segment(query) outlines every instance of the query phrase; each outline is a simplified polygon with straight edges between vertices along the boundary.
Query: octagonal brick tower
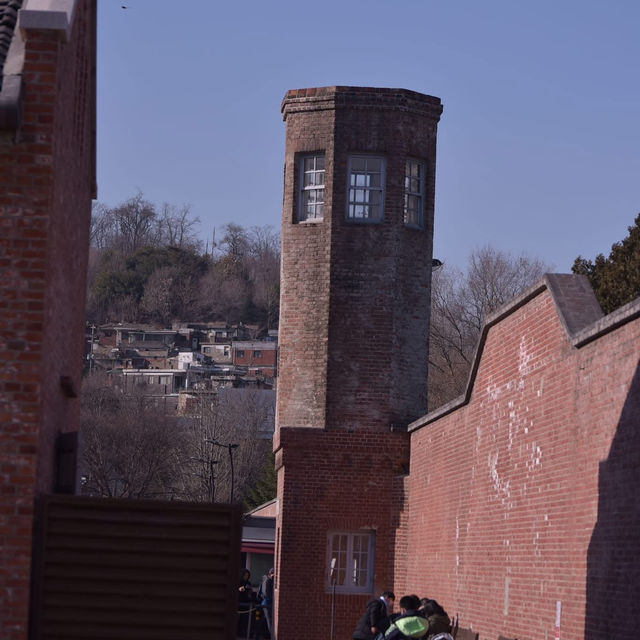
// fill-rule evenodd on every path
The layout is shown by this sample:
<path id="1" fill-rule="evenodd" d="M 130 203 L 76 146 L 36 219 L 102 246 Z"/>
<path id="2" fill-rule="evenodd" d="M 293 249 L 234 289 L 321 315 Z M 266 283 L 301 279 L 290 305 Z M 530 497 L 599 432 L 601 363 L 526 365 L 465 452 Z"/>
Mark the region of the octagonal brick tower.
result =
<path id="1" fill-rule="evenodd" d="M 334 580 L 337 584 L 333 610 L 336 637 L 349 637 L 359 611 L 373 592 L 401 583 L 402 563 L 394 562 L 394 550 L 402 541 L 403 476 L 408 472 L 407 424 L 427 412 L 427 376 L 437 123 L 442 111 L 440 99 L 407 90 L 354 87 L 328 87 L 288 91 L 281 107 L 287 130 L 282 231 L 282 261 L 278 391 L 275 446 L 278 480 L 276 628 L 279 640 L 297 637 L 304 628 L 306 636 L 325 638 Z"/>

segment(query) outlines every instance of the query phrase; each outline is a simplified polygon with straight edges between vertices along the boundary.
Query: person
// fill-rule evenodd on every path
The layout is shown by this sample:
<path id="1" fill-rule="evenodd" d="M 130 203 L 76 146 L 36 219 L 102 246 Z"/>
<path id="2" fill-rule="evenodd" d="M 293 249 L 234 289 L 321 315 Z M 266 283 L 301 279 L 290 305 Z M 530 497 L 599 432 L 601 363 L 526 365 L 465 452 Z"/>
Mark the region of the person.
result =
<path id="1" fill-rule="evenodd" d="M 395 596 L 392 591 L 384 591 L 378 599 L 374 599 L 368 602 L 365 610 L 357 624 L 352 636 L 354 640 L 373 640 L 380 633 L 384 633 L 389 626 L 389 617 L 392 613 Z"/>
<path id="2" fill-rule="evenodd" d="M 258 601 L 263 613 L 263 620 L 266 624 L 267 638 L 272 637 L 272 618 L 273 596 L 275 572 L 274 568 L 270 568 L 268 573 L 263 576 L 261 586 L 258 595 Z M 260 628 L 256 630 L 265 636 L 264 626 L 260 624 Z"/>
<path id="3" fill-rule="evenodd" d="M 254 595 L 252 586 L 250 580 L 250 571 L 246 568 L 242 570 L 238 588 L 238 609 L 237 632 L 237 637 L 246 637 L 248 632 L 248 626 L 249 616 Z"/>
<path id="4" fill-rule="evenodd" d="M 384 635 L 385 640 L 402 640 L 408 638 L 416 639 L 426 637 L 429 630 L 429 623 L 418 611 L 420 604 L 420 599 L 415 595 L 406 595 L 401 598 L 399 603 L 400 609 L 400 615 L 393 620 Z"/>
<path id="5" fill-rule="evenodd" d="M 429 625 L 428 632 L 429 637 L 442 633 L 449 633 L 451 629 L 451 621 L 445 610 L 436 600 L 423 597 L 419 611 L 428 621 Z"/>

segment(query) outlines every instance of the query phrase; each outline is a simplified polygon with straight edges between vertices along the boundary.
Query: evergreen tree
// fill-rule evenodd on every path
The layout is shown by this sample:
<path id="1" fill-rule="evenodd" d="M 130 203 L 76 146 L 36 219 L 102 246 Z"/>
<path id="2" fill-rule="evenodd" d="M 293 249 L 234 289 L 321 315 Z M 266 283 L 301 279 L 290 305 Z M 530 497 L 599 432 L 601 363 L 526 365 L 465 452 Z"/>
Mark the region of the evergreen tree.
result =
<path id="1" fill-rule="evenodd" d="M 275 468 L 275 454 L 271 452 L 267 461 L 262 469 L 262 475 L 256 484 L 249 490 L 245 499 L 245 505 L 247 509 L 251 510 L 275 498 L 277 491 L 277 476 Z"/>
<path id="2" fill-rule="evenodd" d="M 573 273 L 587 276 L 593 288 L 597 298 L 604 312 L 609 313 L 640 296 L 640 214 L 636 217 L 634 226 L 628 227 L 629 235 L 612 246 L 608 259 L 601 253 L 592 261 L 579 256 L 574 262 L 572 269 Z"/>

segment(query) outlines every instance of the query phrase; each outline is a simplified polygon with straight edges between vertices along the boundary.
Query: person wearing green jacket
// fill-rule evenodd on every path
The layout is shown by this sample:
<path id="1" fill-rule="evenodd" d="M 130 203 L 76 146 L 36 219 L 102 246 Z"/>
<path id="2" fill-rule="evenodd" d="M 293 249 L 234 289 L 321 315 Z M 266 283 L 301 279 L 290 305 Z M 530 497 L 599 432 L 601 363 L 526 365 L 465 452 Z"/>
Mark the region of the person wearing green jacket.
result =
<path id="1" fill-rule="evenodd" d="M 418 597 L 414 595 L 408 595 L 401 598 L 399 603 L 401 614 L 394 619 L 384 635 L 384 640 L 391 640 L 418 639 L 426 637 L 429 631 L 429 623 L 424 617 L 419 614 L 420 601 Z"/>

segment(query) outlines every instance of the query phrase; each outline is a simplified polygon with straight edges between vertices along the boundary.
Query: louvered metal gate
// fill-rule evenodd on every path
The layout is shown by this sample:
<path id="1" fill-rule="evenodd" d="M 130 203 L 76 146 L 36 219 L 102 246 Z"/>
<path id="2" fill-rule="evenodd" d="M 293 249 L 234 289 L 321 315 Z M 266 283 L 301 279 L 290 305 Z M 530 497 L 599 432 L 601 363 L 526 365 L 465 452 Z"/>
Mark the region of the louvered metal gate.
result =
<path id="1" fill-rule="evenodd" d="M 86 498 L 71 496 L 45 496 L 38 501 L 37 510 L 31 616 L 30 640 L 228 640 L 235 637 L 236 591 L 240 557 L 241 517 L 239 508 L 226 505 Z"/>

